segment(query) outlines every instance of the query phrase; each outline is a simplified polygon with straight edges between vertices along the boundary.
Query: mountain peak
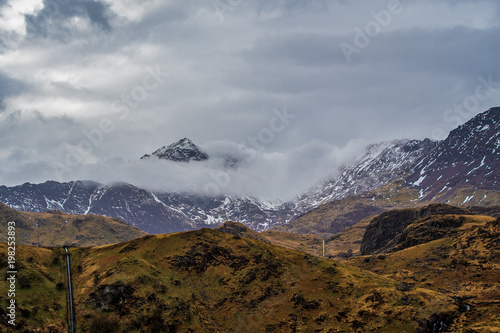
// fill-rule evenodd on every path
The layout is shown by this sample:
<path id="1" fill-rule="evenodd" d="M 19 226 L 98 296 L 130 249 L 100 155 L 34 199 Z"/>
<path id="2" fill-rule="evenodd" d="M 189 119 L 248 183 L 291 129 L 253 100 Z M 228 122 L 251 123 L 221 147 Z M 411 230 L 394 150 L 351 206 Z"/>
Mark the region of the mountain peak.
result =
<path id="1" fill-rule="evenodd" d="M 180 140 L 167 146 L 164 146 L 154 151 L 151 155 L 147 154 L 140 158 L 145 159 L 155 156 L 160 159 L 164 159 L 178 162 L 201 161 L 206 160 L 210 157 L 207 154 L 199 150 L 199 149 L 189 138 L 184 138 Z"/>

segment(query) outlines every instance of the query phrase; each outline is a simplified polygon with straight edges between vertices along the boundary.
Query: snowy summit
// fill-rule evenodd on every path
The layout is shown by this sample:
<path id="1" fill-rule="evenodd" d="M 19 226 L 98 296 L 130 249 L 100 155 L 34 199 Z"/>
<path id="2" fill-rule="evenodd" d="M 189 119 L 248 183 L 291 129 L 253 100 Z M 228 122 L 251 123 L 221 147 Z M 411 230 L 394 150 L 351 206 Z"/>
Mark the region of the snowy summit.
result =
<path id="1" fill-rule="evenodd" d="M 197 146 L 190 140 L 186 138 L 181 140 L 168 146 L 164 146 L 160 148 L 151 154 L 152 155 L 147 154 L 140 158 L 145 159 L 155 156 L 160 159 L 164 159 L 178 162 L 201 161 L 206 160 L 210 157 L 207 154 L 199 150 Z"/>

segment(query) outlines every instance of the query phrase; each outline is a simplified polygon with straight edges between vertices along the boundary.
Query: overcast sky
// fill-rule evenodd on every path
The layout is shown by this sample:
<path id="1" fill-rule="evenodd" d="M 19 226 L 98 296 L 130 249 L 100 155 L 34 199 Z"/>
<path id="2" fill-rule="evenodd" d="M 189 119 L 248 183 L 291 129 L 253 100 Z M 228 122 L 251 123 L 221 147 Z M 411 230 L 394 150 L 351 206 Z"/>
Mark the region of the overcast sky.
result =
<path id="1" fill-rule="evenodd" d="M 249 156 L 247 171 L 233 178 L 240 188 L 258 188 L 272 196 L 284 197 L 297 194 L 359 152 L 365 144 L 401 138 L 444 138 L 449 131 L 479 113 L 500 102 L 500 34 L 500 2 L 496 0 L 386 1 L 299 0 L 0 0 L 0 184 L 11 185 L 49 180 L 94 179 L 104 182 L 123 180 L 138 184 L 160 184 L 166 188 L 180 188 L 199 176 L 198 186 L 212 179 L 215 165 L 181 167 L 137 164 L 137 158 L 187 136 L 209 153 L 217 155 L 226 150 Z M 238 147 L 242 143 L 250 148 L 246 152 Z"/>

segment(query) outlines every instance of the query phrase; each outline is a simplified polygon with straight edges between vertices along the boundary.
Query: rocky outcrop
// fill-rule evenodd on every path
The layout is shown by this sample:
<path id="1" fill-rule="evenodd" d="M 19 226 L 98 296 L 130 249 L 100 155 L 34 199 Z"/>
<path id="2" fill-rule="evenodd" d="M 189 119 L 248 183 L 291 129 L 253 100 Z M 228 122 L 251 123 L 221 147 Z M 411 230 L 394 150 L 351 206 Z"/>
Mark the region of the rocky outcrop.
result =
<path id="1" fill-rule="evenodd" d="M 433 204 L 417 209 L 405 209 L 386 212 L 374 218 L 370 223 L 367 228 L 361 244 L 361 254 L 366 255 L 381 252 L 388 247 L 389 243 L 398 236 L 410 225 L 418 220 L 434 215 L 463 214 L 472 214 L 467 209 L 441 204 Z"/>

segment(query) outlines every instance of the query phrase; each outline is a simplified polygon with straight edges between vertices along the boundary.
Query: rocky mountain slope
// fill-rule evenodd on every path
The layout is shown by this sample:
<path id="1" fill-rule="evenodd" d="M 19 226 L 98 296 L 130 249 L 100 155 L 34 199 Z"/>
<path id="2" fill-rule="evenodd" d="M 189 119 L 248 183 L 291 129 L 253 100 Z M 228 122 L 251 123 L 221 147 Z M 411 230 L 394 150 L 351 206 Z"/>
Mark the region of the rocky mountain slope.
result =
<path id="1" fill-rule="evenodd" d="M 173 232 L 181 230 L 188 230 L 192 228 L 189 220 L 181 213 L 159 202 L 151 192 L 125 183 L 114 183 L 105 185 L 93 182 L 82 181 L 63 183 L 50 181 L 42 184 L 31 184 L 27 183 L 12 188 L 0 187 L 0 200 L 9 206 L 22 211 L 35 212 L 42 212 L 50 210 L 59 210 L 71 214 L 79 215 L 93 214 L 119 218 L 149 233 Z"/>
<path id="2" fill-rule="evenodd" d="M 471 193 L 460 204 L 479 205 L 488 200 L 488 193 L 474 193 L 476 189 L 495 191 L 499 191 L 500 181 L 500 108 L 493 108 L 475 117 L 451 132 L 447 138 L 437 146 L 435 150 L 412 168 L 411 174 L 406 178 L 406 182 L 421 190 L 421 201 L 432 200 L 442 202 L 451 201 L 457 197 L 457 189 L 472 189 Z"/>
<path id="3" fill-rule="evenodd" d="M 357 195 L 334 201 L 321 205 L 315 209 L 301 215 L 286 224 L 275 227 L 273 230 L 287 232 L 302 234 L 306 234 L 313 233 L 326 238 L 341 231 L 347 227 L 351 226 L 368 217 L 377 215 L 394 206 L 384 206 L 383 203 L 375 204 L 362 195 Z"/>
<path id="4" fill-rule="evenodd" d="M 388 183 L 407 175 L 408 171 L 412 165 L 419 161 L 430 153 L 439 143 L 425 138 L 425 140 L 397 140 L 370 145 L 366 148 L 365 153 L 350 163 L 343 166 L 339 169 L 339 174 L 319 185 L 317 188 L 302 195 L 297 205 L 305 211 L 313 207 L 336 200 L 344 199 L 346 197 L 371 191 L 379 188 Z"/>
<path id="5" fill-rule="evenodd" d="M 74 246 L 93 246 L 117 243 L 145 236 L 146 233 L 119 219 L 93 215 L 71 215 L 58 211 L 49 211 L 45 213 L 35 213 L 19 212 L 0 203 L 0 242 L 7 243 L 7 222 L 15 222 L 16 238 L 16 243 L 20 245 L 47 246 L 61 246 L 65 245 Z"/>
<path id="6" fill-rule="evenodd" d="M 72 265 L 77 332 L 282 332 L 305 331 L 390 331 L 433 332 L 432 328 L 457 316 L 461 309 L 452 298 L 439 292 L 423 288 L 404 290 L 393 280 L 346 265 L 269 244 L 211 229 L 166 235 L 148 236 L 128 242 L 103 247 L 70 249 Z M 49 332 L 66 332 L 66 288 L 64 275 L 63 249 L 19 246 L 17 257 L 19 265 L 18 279 L 22 282 L 17 292 L 18 330 Z M 6 328 L 5 310 L 0 308 L 0 328 Z M 0 287 L 5 289 L 7 281 L 2 280 Z M 2 303 L 6 296 L 1 294 Z"/>

